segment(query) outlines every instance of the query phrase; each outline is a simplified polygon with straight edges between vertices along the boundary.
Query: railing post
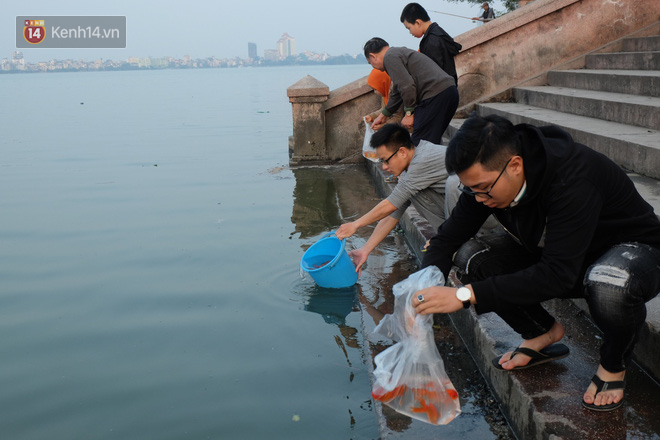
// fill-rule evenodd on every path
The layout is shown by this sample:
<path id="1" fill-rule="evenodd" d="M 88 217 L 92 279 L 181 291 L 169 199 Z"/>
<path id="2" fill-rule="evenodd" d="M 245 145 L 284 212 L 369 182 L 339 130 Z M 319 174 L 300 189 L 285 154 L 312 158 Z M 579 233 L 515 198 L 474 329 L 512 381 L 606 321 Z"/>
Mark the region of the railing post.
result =
<path id="1" fill-rule="evenodd" d="M 328 100 L 329 92 L 329 86 L 308 75 L 287 89 L 287 94 L 292 105 L 293 121 L 293 145 L 290 162 L 295 163 L 303 161 L 323 161 L 329 159 L 326 146 L 326 129 L 325 112 L 322 105 Z"/>

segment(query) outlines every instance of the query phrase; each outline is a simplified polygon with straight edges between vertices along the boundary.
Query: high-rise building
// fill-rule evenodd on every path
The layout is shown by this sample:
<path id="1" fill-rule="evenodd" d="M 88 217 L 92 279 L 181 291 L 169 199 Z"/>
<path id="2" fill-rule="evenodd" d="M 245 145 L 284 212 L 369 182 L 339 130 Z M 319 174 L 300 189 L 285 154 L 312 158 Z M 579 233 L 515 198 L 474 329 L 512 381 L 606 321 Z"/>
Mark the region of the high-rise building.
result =
<path id="1" fill-rule="evenodd" d="M 17 64 L 24 65 L 25 61 L 24 60 L 23 53 L 20 51 L 15 51 L 13 52 L 12 53 L 12 64 Z"/>
<path id="2" fill-rule="evenodd" d="M 278 61 L 280 56 L 278 51 L 274 49 L 267 49 L 265 50 L 264 51 L 264 59 L 268 60 L 269 61 Z"/>
<path id="3" fill-rule="evenodd" d="M 21 70 L 25 70 L 26 68 L 25 62 L 22 51 L 14 51 L 13 53 L 12 51 L 11 64 L 14 69 Z"/>
<path id="4" fill-rule="evenodd" d="M 248 58 L 253 59 L 257 59 L 257 46 L 255 43 L 249 42 L 248 43 Z"/>
<path id="5" fill-rule="evenodd" d="M 295 54 L 295 39 L 290 36 L 285 32 L 282 37 L 278 40 L 277 45 L 277 49 L 279 54 L 282 59 Z"/>

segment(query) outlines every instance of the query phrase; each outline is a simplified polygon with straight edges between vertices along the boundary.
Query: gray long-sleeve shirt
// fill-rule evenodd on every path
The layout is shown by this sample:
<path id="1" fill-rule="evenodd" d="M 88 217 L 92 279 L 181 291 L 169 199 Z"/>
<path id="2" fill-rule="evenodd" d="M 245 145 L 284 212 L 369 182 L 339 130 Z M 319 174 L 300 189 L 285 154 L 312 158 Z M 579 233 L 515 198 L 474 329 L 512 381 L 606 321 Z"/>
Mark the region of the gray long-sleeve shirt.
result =
<path id="1" fill-rule="evenodd" d="M 398 209 L 390 215 L 398 221 L 411 203 L 429 222 L 436 231 L 445 218 L 444 197 L 445 185 L 448 175 L 445 168 L 445 158 L 446 146 L 437 145 L 422 139 L 415 149 L 415 153 L 407 169 L 399 177 L 397 185 L 387 199 L 391 203 Z"/>
<path id="2" fill-rule="evenodd" d="M 393 114 L 403 103 L 404 111 L 413 111 L 418 104 L 424 100 L 434 97 L 448 88 L 455 85 L 454 79 L 444 71 L 429 57 L 419 52 L 403 47 L 390 47 L 383 58 L 383 65 L 394 86 L 390 94 L 387 105 L 383 112 L 387 116 Z"/>

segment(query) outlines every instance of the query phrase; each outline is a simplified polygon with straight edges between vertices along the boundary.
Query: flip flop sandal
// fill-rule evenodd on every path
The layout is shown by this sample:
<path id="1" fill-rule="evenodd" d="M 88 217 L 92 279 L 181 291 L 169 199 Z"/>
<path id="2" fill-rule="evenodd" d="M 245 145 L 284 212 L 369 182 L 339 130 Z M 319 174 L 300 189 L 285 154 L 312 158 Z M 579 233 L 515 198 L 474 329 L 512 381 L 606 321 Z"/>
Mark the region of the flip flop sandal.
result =
<path id="1" fill-rule="evenodd" d="M 529 368 L 541 364 L 556 360 L 562 359 L 568 356 L 570 352 L 569 348 L 563 344 L 553 344 L 539 351 L 537 351 L 523 347 L 516 348 L 510 358 L 512 358 L 519 353 L 529 356 L 531 359 L 528 364 L 521 366 L 517 366 L 510 370 L 505 370 L 499 363 L 502 356 L 495 358 L 492 362 L 494 367 L 499 370 L 508 371 L 519 370 Z"/>
<path id="2" fill-rule="evenodd" d="M 625 389 L 625 379 L 622 381 L 616 381 L 606 382 L 602 380 L 598 375 L 594 375 L 591 380 L 597 387 L 596 394 L 600 393 L 601 391 L 621 389 Z M 605 405 L 600 405 L 590 404 L 583 401 L 582 402 L 583 407 L 593 411 L 605 412 L 614 410 L 622 406 L 623 402 L 623 398 L 618 402 Z"/>

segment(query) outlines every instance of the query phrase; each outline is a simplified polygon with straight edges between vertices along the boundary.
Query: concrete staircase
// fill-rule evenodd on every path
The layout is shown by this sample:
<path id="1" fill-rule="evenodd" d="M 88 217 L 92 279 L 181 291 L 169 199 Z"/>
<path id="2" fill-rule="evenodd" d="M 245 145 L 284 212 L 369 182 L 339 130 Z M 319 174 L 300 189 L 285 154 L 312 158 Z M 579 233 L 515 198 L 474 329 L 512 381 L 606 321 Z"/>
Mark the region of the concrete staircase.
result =
<path id="1" fill-rule="evenodd" d="M 571 348 L 571 355 L 564 360 L 541 367 L 510 373 L 495 370 L 490 363 L 494 357 L 517 346 L 520 340 L 499 318 L 490 314 L 478 316 L 471 310 L 451 314 L 454 323 L 491 386 L 518 437 L 522 439 L 561 438 L 569 439 L 660 438 L 660 350 L 660 297 L 647 304 L 648 314 L 645 328 L 635 351 L 636 363 L 627 373 L 626 401 L 624 409 L 611 413 L 594 413 L 581 407 L 581 397 L 598 365 L 600 340 L 599 332 L 591 320 L 584 301 L 553 301 L 549 307 L 568 331 L 564 342 Z M 548 72 L 546 86 L 522 87 L 512 89 L 513 102 L 479 104 L 475 110 L 480 114 L 498 114 L 516 123 L 530 123 L 536 125 L 558 125 L 568 131 L 575 140 L 607 155 L 626 169 L 644 197 L 660 213 L 660 36 L 624 39 L 619 52 L 586 55 L 586 69 Z M 460 126 L 462 120 L 454 120 L 447 133 L 450 137 Z"/>

